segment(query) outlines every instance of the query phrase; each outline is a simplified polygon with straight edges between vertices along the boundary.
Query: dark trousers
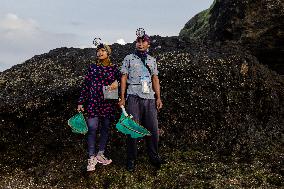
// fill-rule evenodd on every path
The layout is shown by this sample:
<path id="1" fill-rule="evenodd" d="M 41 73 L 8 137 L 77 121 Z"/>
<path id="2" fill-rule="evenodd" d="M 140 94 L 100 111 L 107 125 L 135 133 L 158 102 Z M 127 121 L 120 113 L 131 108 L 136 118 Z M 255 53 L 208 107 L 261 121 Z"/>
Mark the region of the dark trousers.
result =
<path id="1" fill-rule="evenodd" d="M 99 125 L 100 120 L 102 123 L 100 133 L 99 147 L 99 151 L 104 151 L 107 143 L 108 137 L 109 128 L 110 124 L 110 119 L 108 118 L 103 118 L 99 119 L 99 117 L 95 117 L 93 118 L 89 118 L 88 121 L 88 151 L 89 157 L 95 155 L 96 143 L 96 131 Z"/>
<path id="2" fill-rule="evenodd" d="M 145 137 L 149 158 L 153 159 L 158 156 L 158 128 L 157 111 L 156 106 L 155 99 L 143 99 L 137 96 L 131 95 L 129 95 L 127 101 L 127 112 L 132 115 L 134 119 L 138 121 L 141 125 L 151 132 L 151 136 L 147 136 Z M 130 160 L 135 160 L 137 157 L 137 139 L 134 139 L 129 136 L 128 135 L 127 142 L 127 158 Z"/>

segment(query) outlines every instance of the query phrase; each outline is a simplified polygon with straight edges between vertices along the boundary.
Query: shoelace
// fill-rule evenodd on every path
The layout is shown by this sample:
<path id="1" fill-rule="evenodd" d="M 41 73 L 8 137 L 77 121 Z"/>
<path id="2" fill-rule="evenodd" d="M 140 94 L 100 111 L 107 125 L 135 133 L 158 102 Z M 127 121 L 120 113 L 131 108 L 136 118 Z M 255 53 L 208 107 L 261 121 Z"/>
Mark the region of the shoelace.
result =
<path id="1" fill-rule="evenodd" d="M 100 155 L 100 158 L 101 156 L 103 160 L 108 161 L 108 160 L 104 155 Z"/>

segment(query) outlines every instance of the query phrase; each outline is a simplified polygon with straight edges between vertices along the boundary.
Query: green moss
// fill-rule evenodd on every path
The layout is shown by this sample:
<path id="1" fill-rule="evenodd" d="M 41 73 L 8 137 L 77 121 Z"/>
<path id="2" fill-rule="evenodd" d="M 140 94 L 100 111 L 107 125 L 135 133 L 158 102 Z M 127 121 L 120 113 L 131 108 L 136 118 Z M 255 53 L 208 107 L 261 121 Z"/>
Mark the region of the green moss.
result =
<path id="1" fill-rule="evenodd" d="M 113 150 L 118 153 L 112 154 L 113 163 L 108 166 L 97 165 L 96 170 L 92 173 L 86 173 L 86 161 L 82 153 L 72 151 L 62 154 L 57 157 L 69 157 L 64 159 L 54 157 L 53 159 L 43 160 L 46 157 L 38 157 L 39 163 L 28 169 L 20 168 L 5 171 L 1 170 L 1 177 L 0 186 L 6 186 L 9 182 L 13 188 L 21 188 L 28 185 L 32 188 L 46 187 L 51 188 L 142 188 L 245 188 L 255 188 L 260 187 L 264 188 L 279 187 L 283 185 L 283 176 L 279 173 L 274 173 L 270 168 L 270 164 L 259 161 L 254 161 L 250 164 L 244 163 L 240 163 L 237 158 L 231 156 L 221 158 L 213 153 L 191 150 L 183 151 L 170 148 L 163 148 L 161 153 L 166 159 L 168 163 L 162 166 L 161 170 L 157 170 L 149 164 L 148 159 L 143 155 L 138 157 L 136 171 L 132 173 L 127 172 L 122 157 L 118 150 Z"/>
<path id="2" fill-rule="evenodd" d="M 189 21 L 181 31 L 180 30 L 179 36 L 184 38 L 191 39 L 202 39 L 209 31 L 209 20 L 211 16 L 210 12 L 216 2 L 216 0 L 215 0 L 211 6 L 207 9 L 199 13 Z"/>
<path id="3" fill-rule="evenodd" d="M 197 15 L 196 16 L 194 21 L 188 23 L 180 32 L 179 36 L 187 38 L 199 38 L 204 35 L 204 31 L 207 31 L 209 26 L 209 22 L 210 14 L 208 9 L 203 11 Z"/>

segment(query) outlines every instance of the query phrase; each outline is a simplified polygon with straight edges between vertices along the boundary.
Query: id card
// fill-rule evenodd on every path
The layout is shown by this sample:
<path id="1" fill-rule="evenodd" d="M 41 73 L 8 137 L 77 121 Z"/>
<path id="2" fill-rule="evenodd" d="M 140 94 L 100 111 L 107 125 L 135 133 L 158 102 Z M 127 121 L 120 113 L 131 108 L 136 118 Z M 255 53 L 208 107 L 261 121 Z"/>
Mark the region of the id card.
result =
<path id="1" fill-rule="evenodd" d="M 148 80 L 141 80 L 142 89 L 142 93 L 148 93 L 146 94 L 150 93 L 150 90 L 149 85 L 147 81 Z"/>

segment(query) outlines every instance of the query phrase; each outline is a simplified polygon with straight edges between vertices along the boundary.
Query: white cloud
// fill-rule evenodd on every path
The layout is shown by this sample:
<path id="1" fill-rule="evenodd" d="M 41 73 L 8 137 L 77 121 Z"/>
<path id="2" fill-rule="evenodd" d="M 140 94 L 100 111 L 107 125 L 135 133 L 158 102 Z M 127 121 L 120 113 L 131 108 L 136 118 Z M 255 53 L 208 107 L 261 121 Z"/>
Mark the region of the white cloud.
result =
<path id="1" fill-rule="evenodd" d="M 32 19 L 24 19 L 20 18 L 15 14 L 11 13 L 7 13 L 1 21 L 0 19 L 0 29 L 5 30 L 14 30 L 27 31 L 29 32 L 37 30 L 38 28 L 36 21 Z"/>
<path id="2" fill-rule="evenodd" d="M 79 46 L 75 46 L 75 48 L 81 48 L 79 49 L 90 48 L 95 48 L 91 45 L 77 45 Z"/>
<path id="3" fill-rule="evenodd" d="M 118 39 L 117 42 L 118 44 L 125 45 L 126 43 L 124 39 Z"/>
<path id="4" fill-rule="evenodd" d="M 52 49 L 60 47 L 68 47 L 75 46 L 75 44 L 78 44 L 78 36 L 71 33 L 57 33 L 43 30 L 40 26 L 35 20 L 28 18 L 22 18 L 12 13 L 10 13 L 0 18 L 0 72 L 8 68 L 13 65 L 21 63 L 37 54 L 41 54 L 47 52 Z"/>

